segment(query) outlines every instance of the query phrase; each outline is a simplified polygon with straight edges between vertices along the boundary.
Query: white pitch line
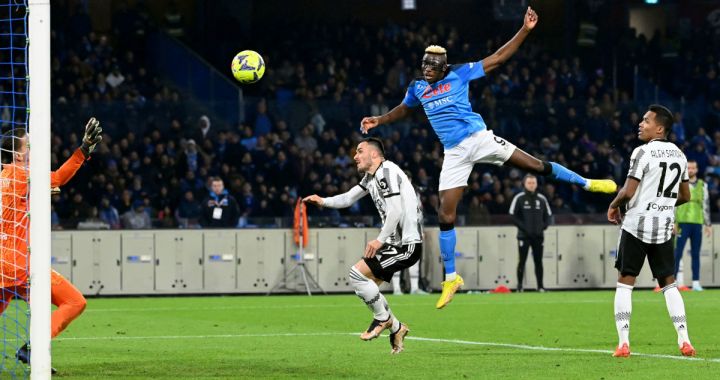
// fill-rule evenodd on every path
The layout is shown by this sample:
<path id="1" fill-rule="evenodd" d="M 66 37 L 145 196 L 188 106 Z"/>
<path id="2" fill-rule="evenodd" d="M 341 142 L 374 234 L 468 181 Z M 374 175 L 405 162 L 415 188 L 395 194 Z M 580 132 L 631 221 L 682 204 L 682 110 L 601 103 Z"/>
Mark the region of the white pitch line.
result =
<path id="1" fill-rule="evenodd" d="M 185 336 L 181 335 L 159 336 L 125 336 L 87 337 L 68 337 L 54 339 L 58 341 L 106 340 L 153 340 L 158 339 L 163 340 L 186 339 L 221 339 L 244 338 L 267 337 L 310 337 L 333 336 L 357 336 L 357 333 L 326 332 L 317 332 L 315 333 L 277 333 L 255 334 L 230 334 L 208 335 L 189 335 Z M 590 353 L 611 355 L 614 351 L 597 349 L 587 349 L 552 347 L 505 343 L 472 341 L 464 340 L 432 338 L 408 336 L 406 339 L 416 341 L 481 346 L 500 347 L 524 350 L 562 352 Z M 633 352 L 631 356 L 638 357 L 643 357 L 663 359 L 709 362 L 720 363 L 720 358 L 709 358 L 689 357 L 659 354 L 650 354 Z"/>
<path id="2" fill-rule="evenodd" d="M 553 351 L 587 353 L 594 353 L 611 355 L 614 351 L 597 349 L 584 349 L 566 348 L 554 347 L 536 346 L 517 344 L 472 341 L 449 339 L 428 338 L 408 336 L 406 339 L 411 340 L 444 343 L 485 346 L 501 347 L 528 350 L 541 351 Z M 631 356 L 635 356 L 690 361 L 703 361 L 720 363 L 720 358 L 705 358 L 678 356 L 661 354 L 649 354 L 632 352 Z"/>

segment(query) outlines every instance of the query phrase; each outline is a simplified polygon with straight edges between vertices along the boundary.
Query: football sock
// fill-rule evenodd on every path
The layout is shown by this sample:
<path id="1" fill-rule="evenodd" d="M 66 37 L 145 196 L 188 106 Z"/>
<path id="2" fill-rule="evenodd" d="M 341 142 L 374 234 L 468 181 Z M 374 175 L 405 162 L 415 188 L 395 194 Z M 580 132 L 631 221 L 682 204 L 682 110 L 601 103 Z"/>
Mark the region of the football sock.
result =
<path id="1" fill-rule="evenodd" d="M 617 283 L 614 305 L 615 321 L 619 339 L 618 347 L 625 343 L 629 344 L 629 338 L 630 320 L 632 309 L 632 303 L 631 299 L 633 286 L 620 283 Z"/>
<path id="2" fill-rule="evenodd" d="M 409 268 L 410 283 L 411 287 L 411 292 L 416 292 L 419 288 L 419 261 Z"/>
<path id="3" fill-rule="evenodd" d="M 456 278 L 455 265 L 455 257 L 456 235 L 454 227 L 450 228 L 452 229 L 446 230 L 441 229 L 439 238 L 440 250 L 444 265 L 445 281 L 451 281 Z"/>
<path id="4" fill-rule="evenodd" d="M 396 333 L 400 328 L 400 322 L 393 314 L 392 317 L 392 325 L 390 329 L 391 334 L 392 333 Z"/>
<path id="5" fill-rule="evenodd" d="M 400 280 L 400 274 L 401 273 L 397 272 L 393 275 L 392 280 L 392 284 L 393 290 L 394 292 L 398 292 L 401 291 Z"/>
<path id="6" fill-rule="evenodd" d="M 352 267 L 349 274 L 350 280 L 357 296 L 363 300 L 363 301 L 374 314 L 374 318 L 385 322 L 391 315 L 386 299 L 380 292 L 376 283 L 368 278 L 354 267 Z"/>
<path id="7" fill-rule="evenodd" d="M 666 300 L 667 309 L 678 335 L 678 345 L 681 346 L 684 341 L 690 343 L 687 328 L 687 323 L 683 299 L 677 287 L 677 283 L 675 282 L 666 286 L 662 289 Z"/>
<path id="8" fill-rule="evenodd" d="M 583 177 L 571 170 L 555 162 L 551 162 L 552 170 L 551 178 L 561 181 L 566 182 L 580 186 L 584 188 L 587 188 L 589 181 Z"/>

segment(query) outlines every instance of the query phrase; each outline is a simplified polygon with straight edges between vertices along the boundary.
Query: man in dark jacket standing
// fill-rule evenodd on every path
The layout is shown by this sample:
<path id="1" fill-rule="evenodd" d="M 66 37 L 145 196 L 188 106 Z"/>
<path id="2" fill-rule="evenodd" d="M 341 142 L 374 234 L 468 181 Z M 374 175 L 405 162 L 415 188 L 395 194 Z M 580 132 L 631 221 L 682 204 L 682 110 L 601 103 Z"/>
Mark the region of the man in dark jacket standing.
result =
<path id="1" fill-rule="evenodd" d="M 232 228 L 237 227 L 239 215 L 239 209 L 238 204 L 234 197 L 228 193 L 224 186 L 223 180 L 218 177 L 214 177 L 211 182 L 211 190 L 209 196 L 205 198 L 202 204 L 202 213 L 200 223 L 204 228 Z"/>
<path id="2" fill-rule="evenodd" d="M 518 284 L 517 288 L 520 293 L 523 289 L 522 283 L 529 249 L 532 249 L 538 291 L 544 292 L 543 279 L 543 266 L 542 262 L 543 252 L 544 230 L 549 226 L 552 213 L 547 200 L 544 195 L 536 193 L 537 185 L 537 177 L 528 173 L 523 180 L 524 191 L 516 195 L 512 201 L 509 212 L 513 218 L 513 222 L 518 228 L 519 261 L 517 269 Z"/>

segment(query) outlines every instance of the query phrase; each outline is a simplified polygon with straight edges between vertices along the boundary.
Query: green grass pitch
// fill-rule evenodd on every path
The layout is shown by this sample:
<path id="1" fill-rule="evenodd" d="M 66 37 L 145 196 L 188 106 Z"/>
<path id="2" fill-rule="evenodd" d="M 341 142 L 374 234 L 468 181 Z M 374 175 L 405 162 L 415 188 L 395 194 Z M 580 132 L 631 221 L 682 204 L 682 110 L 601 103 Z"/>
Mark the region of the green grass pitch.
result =
<path id="1" fill-rule="evenodd" d="M 387 296 L 392 311 L 411 328 L 403 354 L 392 356 L 387 336 L 366 343 L 356 335 L 369 324 L 372 315 L 355 295 L 312 296 L 255 296 L 91 299 L 85 312 L 53 344 L 53 365 L 60 370 L 60 379 L 191 379 L 314 378 L 412 379 L 469 378 L 496 379 L 642 379 L 674 378 L 703 379 L 720 378 L 720 290 L 683 294 L 688 315 L 690 336 L 699 355 L 695 361 L 681 358 L 675 342 L 676 335 L 667 313 L 663 295 L 646 290 L 634 290 L 631 329 L 631 349 L 635 355 L 628 359 L 611 358 L 610 353 L 617 341 L 613 315 L 614 291 L 602 291 L 531 293 L 494 295 L 484 294 L 459 295 L 445 310 L 435 310 L 436 296 Z"/>

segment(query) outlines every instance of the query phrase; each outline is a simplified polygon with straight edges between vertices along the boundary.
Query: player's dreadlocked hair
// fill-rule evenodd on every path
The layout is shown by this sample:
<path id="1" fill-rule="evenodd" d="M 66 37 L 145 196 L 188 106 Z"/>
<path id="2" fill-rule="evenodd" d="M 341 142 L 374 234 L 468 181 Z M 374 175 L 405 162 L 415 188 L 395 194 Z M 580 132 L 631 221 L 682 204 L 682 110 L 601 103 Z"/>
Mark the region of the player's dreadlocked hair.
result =
<path id="1" fill-rule="evenodd" d="M 648 110 L 655 113 L 655 117 L 656 123 L 662 125 L 664 129 L 664 134 L 666 138 L 671 131 L 674 120 L 673 114 L 667 107 L 657 104 L 653 104 L 648 107 Z"/>
<path id="2" fill-rule="evenodd" d="M 362 141 L 366 143 L 369 145 L 373 145 L 380 153 L 383 158 L 385 157 L 385 153 L 384 146 L 382 142 L 379 138 L 373 137 L 369 137 L 365 139 Z"/>
<path id="3" fill-rule="evenodd" d="M 425 49 L 425 53 L 434 54 L 439 54 L 443 55 L 447 53 L 445 48 L 441 46 L 437 45 L 430 45 Z"/>

